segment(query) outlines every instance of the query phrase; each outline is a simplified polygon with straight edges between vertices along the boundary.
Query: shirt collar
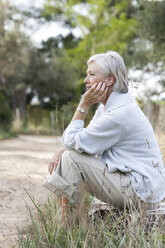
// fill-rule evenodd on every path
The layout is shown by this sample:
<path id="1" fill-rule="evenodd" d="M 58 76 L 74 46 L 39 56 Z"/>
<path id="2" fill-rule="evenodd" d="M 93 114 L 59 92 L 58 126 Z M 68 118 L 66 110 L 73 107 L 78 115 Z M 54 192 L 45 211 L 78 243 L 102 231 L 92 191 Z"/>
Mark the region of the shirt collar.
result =
<path id="1" fill-rule="evenodd" d="M 109 97 L 104 107 L 104 110 L 111 110 L 115 109 L 134 101 L 131 95 L 129 94 L 131 93 L 124 93 L 116 92 L 112 92 Z"/>

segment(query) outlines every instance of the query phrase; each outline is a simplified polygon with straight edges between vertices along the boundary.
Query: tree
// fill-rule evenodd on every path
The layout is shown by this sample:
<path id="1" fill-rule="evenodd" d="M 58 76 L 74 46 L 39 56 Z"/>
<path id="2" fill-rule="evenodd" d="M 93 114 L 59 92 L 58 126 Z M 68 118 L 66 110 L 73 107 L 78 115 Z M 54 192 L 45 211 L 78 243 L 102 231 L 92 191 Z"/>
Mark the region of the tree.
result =
<path id="1" fill-rule="evenodd" d="M 56 50 L 48 51 L 44 47 L 40 49 L 31 51 L 29 67 L 27 71 L 27 84 L 31 86 L 32 91 L 36 92 L 38 96 L 41 103 L 44 104 L 44 100 L 48 97 L 50 102 L 49 105 L 53 109 L 57 101 L 60 106 L 70 100 L 73 94 L 73 90 L 74 84 L 76 80 L 74 76 L 74 71 L 62 50 L 58 51 L 57 55 Z"/>
<path id="2" fill-rule="evenodd" d="M 137 23 L 135 19 L 130 14 L 128 10 L 132 7 L 131 3 L 124 0 L 100 0 L 96 1 L 92 0 L 86 0 L 82 1 L 78 0 L 70 0 L 66 1 L 54 0 L 46 0 L 43 15 L 47 20 L 51 19 L 56 20 L 63 22 L 63 24 L 68 26 L 71 30 L 77 27 L 81 30 L 81 38 L 76 47 L 70 48 L 66 48 L 66 52 L 74 68 L 76 68 L 80 80 L 85 76 L 86 66 L 86 62 L 88 58 L 92 55 L 96 53 L 105 52 L 108 50 L 117 50 L 120 54 L 124 54 L 127 47 L 127 44 L 132 38 L 135 34 L 134 34 Z"/>
<path id="3" fill-rule="evenodd" d="M 165 86 L 165 77 L 164 73 L 165 59 L 165 17 L 165 1 L 140 1 L 142 0 L 136 2 L 136 11 L 134 15 L 138 22 L 136 33 L 136 37 L 130 42 L 127 51 L 127 60 L 130 66 L 136 69 L 140 69 L 144 71 L 151 71 L 157 74 L 161 75 L 160 83 Z"/>
<path id="4" fill-rule="evenodd" d="M 31 97 L 37 94 L 42 104 L 45 98 L 49 97 L 52 103 L 53 108 L 56 101 L 60 104 L 66 103 L 72 96 L 72 89 L 75 81 L 74 72 L 64 53 L 62 48 L 56 47 L 56 49 L 50 48 L 48 42 L 42 45 L 42 49 L 34 47 L 28 36 L 21 30 L 24 23 L 24 18 L 23 14 L 6 0 L 2 0 L 0 3 L 0 17 L 1 21 L 0 32 L 0 84 L 2 84 L 9 102 L 13 110 L 19 107 L 21 116 L 23 118 L 25 114 L 27 101 L 30 101 Z M 69 46 L 69 42 L 73 37 L 71 35 L 65 39 L 64 37 L 59 37 L 59 41 L 56 41 L 56 43 L 62 42 Z M 31 96 L 26 94 L 28 88 L 31 90 Z M 54 44 L 50 39 L 50 46 Z"/>
<path id="5" fill-rule="evenodd" d="M 156 62 L 162 61 L 165 66 L 165 52 L 164 54 L 165 48 L 165 1 L 156 1 L 154 2 L 147 2 L 141 3 L 141 9 L 142 9 L 139 13 L 139 18 L 141 25 L 142 23 L 141 30 L 141 34 L 143 38 L 150 42 L 150 49 L 152 52 L 150 55 L 150 60 L 154 63 L 158 63 Z M 142 16 L 146 16 L 143 19 Z"/>
<path id="6" fill-rule="evenodd" d="M 0 131 L 4 131 L 8 132 L 10 129 L 12 121 L 12 112 L 10 108 L 6 97 L 4 93 L 5 92 L 0 92 Z"/>
<path id="7" fill-rule="evenodd" d="M 0 15 L 1 19 L 0 38 L 0 68 L 1 76 L 3 79 L 7 95 L 10 100 L 11 105 L 14 109 L 19 107 L 22 115 L 24 115 L 25 109 L 25 91 L 26 87 L 25 82 L 25 77 L 27 68 L 29 61 L 28 54 L 31 47 L 31 43 L 27 36 L 21 31 L 21 27 L 22 21 L 17 11 L 14 7 L 9 4 L 9 2 L 4 0 L 0 2 Z M 17 19 L 14 19 L 17 13 Z"/>

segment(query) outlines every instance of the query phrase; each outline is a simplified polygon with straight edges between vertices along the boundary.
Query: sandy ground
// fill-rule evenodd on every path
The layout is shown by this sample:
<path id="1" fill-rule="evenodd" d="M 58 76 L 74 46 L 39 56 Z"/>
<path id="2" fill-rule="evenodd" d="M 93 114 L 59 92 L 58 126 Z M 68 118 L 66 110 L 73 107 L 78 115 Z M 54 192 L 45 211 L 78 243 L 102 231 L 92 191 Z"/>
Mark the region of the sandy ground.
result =
<path id="1" fill-rule="evenodd" d="M 47 189 L 41 186 L 48 174 L 47 168 L 50 160 L 57 148 L 60 148 L 61 144 L 61 140 L 59 137 L 31 136 L 26 136 L 22 135 L 16 139 L 6 140 L 0 141 L 0 248 L 8 248 L 15 244 L 17 237 L 17 231 L 16 226 L 22 227 L 26 225 L 27 221 L 27 213 L 26 204 L 31 207 L 32 204 L 25 190 L 26 189 L 30 195 L 34 197 L 37 202 L 43 202 L 49 197 L 50 193 Z"/>

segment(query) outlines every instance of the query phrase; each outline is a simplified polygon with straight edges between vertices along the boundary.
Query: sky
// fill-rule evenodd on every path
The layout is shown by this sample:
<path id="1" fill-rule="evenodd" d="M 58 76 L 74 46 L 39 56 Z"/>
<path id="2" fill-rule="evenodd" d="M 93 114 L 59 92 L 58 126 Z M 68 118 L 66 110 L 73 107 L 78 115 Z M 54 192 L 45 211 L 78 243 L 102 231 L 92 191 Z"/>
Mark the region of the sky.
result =
<path id="1" fill-rule="evenodd" d="M 13 3 L 16 5 L 22 6 L 20 5 L 27 7 L 31 6 L 40 7 L 43 5 L 44 1 L 45 0 L 36 0 L 38 1 L 34 0 L 25 0 L 27 1 L 21 0 L 12 0 L 12 4 Z"/>
<path id="2" fill-rule="evenodd" d="M 56 23 L 52 22 L 45 24 L 39 25 L 35 25 L 37 24 L 35 20 L 30 20 L 30 23 L 29 23 L 33 28 L 29 30 L 27 28 L 26 32 L 30 37 L 33 42 L 36 46 L 39 46 L 42 40 L 46 40 L 50 37 L 54 37 L 61 33 L 64 35 L 67 35 L 68 31 L 69 30 L 65 28 L 60 25 L 60 23 Z M 32 7 L 42 7 L 44 3 L 44 0 L 22 0 L 14 0 L 12 3 L 22 9 L 26 9 Z M 35 27 L 37 28 L 34 28 Z"/>

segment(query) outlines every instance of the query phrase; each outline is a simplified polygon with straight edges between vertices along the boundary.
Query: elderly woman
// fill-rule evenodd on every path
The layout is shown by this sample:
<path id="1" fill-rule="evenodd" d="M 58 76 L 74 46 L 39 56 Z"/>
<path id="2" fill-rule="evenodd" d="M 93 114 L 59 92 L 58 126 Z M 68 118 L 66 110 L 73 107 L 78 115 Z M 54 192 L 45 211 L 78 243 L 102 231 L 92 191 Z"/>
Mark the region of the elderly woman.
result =
<path id="1" fill-rule="evenodd" d="M 112 51 L 105 53 L 97 54 L 89 58 L 88 63 L 87 75 L 84 81 L 86 88 L 86 92 L 82 97 L 74 114 L 72 120 L 64 132 L 62 138 L 65 149 L 60 151 L 55 154 L 49 166 L 50 175 L 43 185 L 54 192 L 61 200 L 63 194 L 62 204 L 61 221 L 63 221 L 65 207 L 68 202 L 74 205 L 78 205 L 84 192 L 88 192 L 101 200 L 118 208 L 123 208 L 128 207 L 130 202 L 136 207 L 142 206 L 148 209 L 160 202 L 165 196 L 165 171 L 161 157 L 160 151 L 155 138 L 153 130 L 149 122 L 134 100 L 128 92 L 128 85 L 126 68 L 123 60 L 117 52 Z M 91 104 L 101 103 L 100 104 L 92 120 L 86 128 L 84 126 L 84 121 Z"/>

